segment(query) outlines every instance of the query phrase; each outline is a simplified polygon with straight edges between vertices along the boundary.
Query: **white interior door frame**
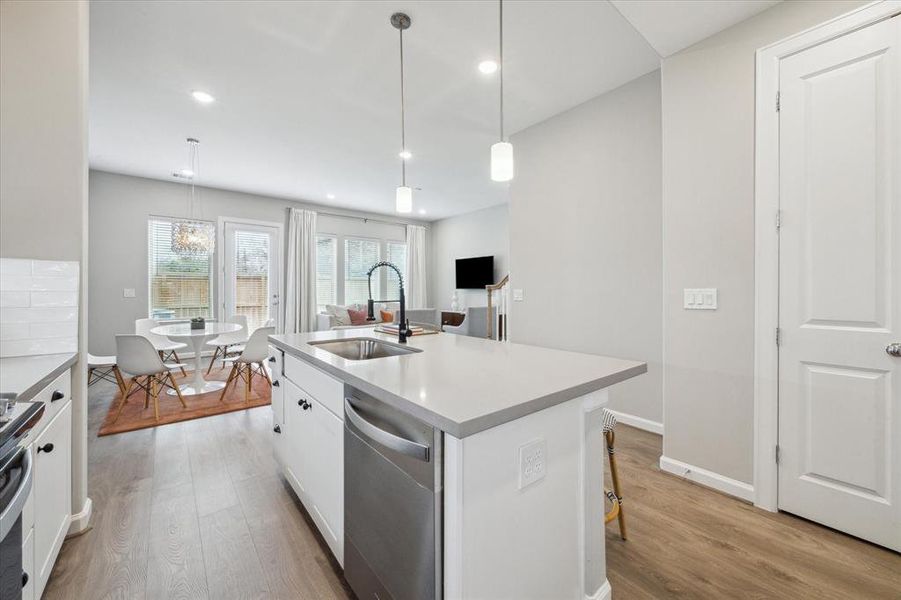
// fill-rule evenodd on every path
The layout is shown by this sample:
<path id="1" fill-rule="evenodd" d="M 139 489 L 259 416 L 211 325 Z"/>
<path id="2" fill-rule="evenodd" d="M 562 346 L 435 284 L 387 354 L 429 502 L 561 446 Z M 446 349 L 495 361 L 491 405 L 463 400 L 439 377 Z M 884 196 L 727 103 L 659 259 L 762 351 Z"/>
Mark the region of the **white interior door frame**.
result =
<path id="1" fill-rule="evenodd" d="M 269 227 L 277 230 L 277 255 L 276 260 L 278 276 L 278 294 L 279 302 L 275 317 L 276 325 L 276 331 L 278 332 L 283 321 L 283 304 L 285 280 L 284 245 L 284 227 L 283 223 L 242 218 L 219 216 L 217 224 L 216 264 L 217 294 L 215 305 L 219 310 L 214 313 L 220 315 L 220 321 L 227 318 L 224 308 L 226 300 L 225 254 L 226 238 L 226 224 L 233 224 Z"/>
<path id="2" fill-rule="evenodd" d="M 776 335 L 779 319 L 779 237 L 777 227 L 780 206 L 779 191 L 779 118 L 777 110 L 780 64 L 783 58 L 901 13 L 901 0 L 880 0 L 756 51 L 755 179 L 755 295 L 754 490 L 755 506 L 774 512 L 778 509 L 778 472 L 775 455 L 778 438 L 778 417 L 779 357 Z"/>

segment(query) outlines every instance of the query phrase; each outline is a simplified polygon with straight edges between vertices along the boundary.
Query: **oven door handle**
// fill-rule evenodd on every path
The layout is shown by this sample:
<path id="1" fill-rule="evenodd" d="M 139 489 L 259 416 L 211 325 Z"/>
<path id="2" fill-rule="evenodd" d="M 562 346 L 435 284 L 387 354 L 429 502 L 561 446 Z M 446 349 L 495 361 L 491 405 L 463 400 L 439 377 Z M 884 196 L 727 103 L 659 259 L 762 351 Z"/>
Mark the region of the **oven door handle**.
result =
<path id="1" fill-rule="evenodd" d="M 32 487 L 33 469 L 33 461 L 30 446 L 24 449 L 24 474 L 20 482 L 19 487 L 9 504 L 0 515 L 0 540 L 4 539 L 19 517 L 26 502 Z"/>
<path id="2" fill-rule="evenodd" d="M 355 427 L 368 437 L 386 447 L 399 453 L 424 462 L 430 462 L 430 447 L 393 434 L 378 427 L 368 421 L 353 408 L 349 398 L 345 398 L 345 413 L 347 417 Z"/>

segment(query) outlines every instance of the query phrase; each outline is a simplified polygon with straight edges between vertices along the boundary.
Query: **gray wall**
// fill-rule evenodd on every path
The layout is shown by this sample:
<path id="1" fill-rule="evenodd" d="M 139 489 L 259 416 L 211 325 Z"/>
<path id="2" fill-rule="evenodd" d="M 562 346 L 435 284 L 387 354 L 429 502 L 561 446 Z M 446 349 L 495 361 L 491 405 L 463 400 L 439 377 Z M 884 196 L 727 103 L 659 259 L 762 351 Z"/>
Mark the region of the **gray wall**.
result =
<path id="1" fill-rule="evenodd" d="M 188 208 L 187 195 L 190 189 L 187 185 L 91 170 L 90 175 L 90 338 L 91 352 L 97 354 L 115 354 L 115 333 L 133 332 L 135 319 L 148 317 L 147 242 L 147 221 L 149 216 L 186 217 Z M 300 206 L 352 216 L 393 221 L 388 217 L 340 210 L 295 202 L 290 200 L 246 194 L 211 188 L 199 188 L 200 203 L 195 207 L 195 217 L 216 222 L 220 216 L 282 223 L 287 234 L 287 208 Z M 348 235 L 404 241 L 405 226 L 331 216 L 319 214 L 318 231 L 340 236 Z M 124 288 L 135 288 L 136 298 L 123 298 Z"/>
<path id="2" fill-rule="evenodd" d="M 434 222 L 431 229 L 432 263 L 432 272 L 430 296 L 432 307 L 449 310 L 455 289 L 455 261 L 459 258 L 494 255 L 495 283 L 509 273 L 509 221 L 508 206 L 505 204 Z M 458 299 L 462 306 L 487 306 L 487 293 L 483 290 L 459 290 Z"/>
<path id="3" fill-rule="evenodd" d="M 87 154 L 88 6 L 86 2 L 36 2 L 3 0 L 0 4 L 0 257 L 81 261 L 79 343 L 80 356 L 84 356 L 87 345 L 87 296 L 86 292 L 87 194 L 88 164 Z M 73 528 L 78 529 L 88 525 L 78 514 L 85 508 L 87 496 L 86 437 L 87 401 L 84 363 L 74 368 L 72 410 L 72 492 Z"/>
<path id="4" fill-rule="evenodd" d="M 750 484 L 753 478 L 754 272 L 754 138 L 755 50 L 862 5 L 858 1 L 805 2 L 795 1 L 779 5 L 662 61 L 663 115 L 663 199 L 665 275 L 665 424 L 664 455 Z M 682 289 L 688 287 L 715 287 L 719 289 L 718 311 L 683 311 Z"/>
<path id="5" fill-rule="evenodd" d="M 611 407 L 658 423 L 662 421 L 661 378 L 662 320 L 661 179 L 660 73 L 656 71 L 513 136 L 517 173 L 510 190 L 511 285 L 524 290 L 524 302 L 513 302 L 510 332 L 514 341 L 571 350 L 645 360 L 650 367 L 647 374 L 611 389 Z"/>

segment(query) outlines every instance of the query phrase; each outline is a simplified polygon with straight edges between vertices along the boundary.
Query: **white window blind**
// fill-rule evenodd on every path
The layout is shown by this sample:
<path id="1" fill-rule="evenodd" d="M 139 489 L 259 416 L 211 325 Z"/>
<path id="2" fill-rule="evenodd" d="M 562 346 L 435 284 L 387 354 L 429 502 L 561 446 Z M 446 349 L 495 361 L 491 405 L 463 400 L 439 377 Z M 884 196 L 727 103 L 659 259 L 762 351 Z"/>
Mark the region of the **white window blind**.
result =
<path id="1" fill-rule="evenodd" d="M 151 317 L 159 319 L 188 318 L 198 316 L 208 317 L 212 316 L 211 305 L 211 296 L 212 262 L 210 253 L 187 255 L 176 253 L 172 247 L 172 227 L 178 220 L 154 217 L 148 220 L 148 248 L 149 312 Z M 212 235 L 214 231 L 214 224 L 208 223 Z"/>
<path id="2" fill-rule="evenodd" d="M 247 316 L 249 332 L 263 326 L 270 317 L 269 287 L 270 249 L 270 235 L 264 232 L 247 230 L 236 230 L 235 235 L 234 271 L 235 275 L 235 314 Z"/>
<path id="3" fill-rule="evenodd" d="M 403 275 L 405 283 L 407 278 L 406 259 L 406 244 L 395 242 L 386 242 L 387 254 L 387 260 L 397 266 Z M 396 273 L 391 269 L 387 269 L 387 290 L 385 299 L 394 300 L 399 300 L 399 281 Z"/>
<path id="4" fill-rule="evenodd" d="M 337 239 L 332 236 L 319 235 L 317 239 L 316 270 L 317 298 L 317 310 L 324 313 L 326 305 L 333 305 L 338 304 L 337 297 Z"/>
<path id="5" fill-rule="evenodd" d="M 354 239 L 348 237 L 345 241 L 344 274 L 344 304 L 366 304 L 369 296 L 367 271 L 380 260 L 380 242 L 376 240 Z M 377 300 L 382 299 L 380 293 L 379 277 L 374 274 L 372 281 L 372 297 Z"/>

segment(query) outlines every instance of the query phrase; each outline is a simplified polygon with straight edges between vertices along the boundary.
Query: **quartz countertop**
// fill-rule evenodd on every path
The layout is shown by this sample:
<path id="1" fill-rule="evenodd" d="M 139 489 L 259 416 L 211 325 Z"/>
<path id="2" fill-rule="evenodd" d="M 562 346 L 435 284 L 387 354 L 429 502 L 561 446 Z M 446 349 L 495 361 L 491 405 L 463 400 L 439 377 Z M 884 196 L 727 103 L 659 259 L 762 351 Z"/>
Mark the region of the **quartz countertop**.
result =
<path id="1" fill-rule="evenodd" d="M 397 336 L 377 333 L 370 329 L 352 329 L 269 336 L 270 343 L 358 389 L 456 437 L 461 438 L 618 383 L 646 372 L 648 365 L 644 362 L 443 333 L 408 338 L 408 345 L 423 352 L 359 361 L 348 360 L 312 345 L 307 342 L 368 337 L 397 343 Z"/>
<path id="2" fill-rule="evenodd" d="M 39 392 L 67 369 L 74 365 L 77 359 L 77 353 L 57 354 L 0 358 L 0 392 L 9 392 L 18 394 L 17 401 L 29 401 Z"/>

